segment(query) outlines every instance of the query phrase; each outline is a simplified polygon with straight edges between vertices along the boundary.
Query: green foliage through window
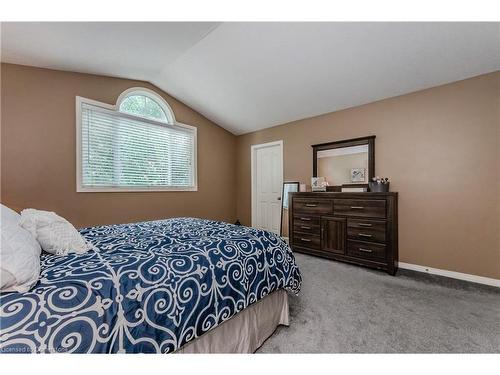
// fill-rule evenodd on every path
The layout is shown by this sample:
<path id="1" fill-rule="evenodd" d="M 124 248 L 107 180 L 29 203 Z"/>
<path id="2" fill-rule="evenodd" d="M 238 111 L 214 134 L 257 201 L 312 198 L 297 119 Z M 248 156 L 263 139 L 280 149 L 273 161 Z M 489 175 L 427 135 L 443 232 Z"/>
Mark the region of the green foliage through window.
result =
<path id="1" fill-rule="evenodd" d="M 144 95 L 131 95 L 122 101 L 119 108 L 120 112 L 123 112 L 163 122 L 168 122 L 168 119 L 164 111 L 158 103 L 154 100 Z"/>

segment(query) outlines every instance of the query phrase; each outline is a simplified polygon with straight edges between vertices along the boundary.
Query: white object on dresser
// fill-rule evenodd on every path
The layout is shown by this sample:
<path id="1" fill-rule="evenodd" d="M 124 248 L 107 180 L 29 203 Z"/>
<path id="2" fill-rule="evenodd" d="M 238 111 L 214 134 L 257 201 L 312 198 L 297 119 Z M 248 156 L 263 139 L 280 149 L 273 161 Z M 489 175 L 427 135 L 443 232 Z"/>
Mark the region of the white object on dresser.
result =
<path id="1" fill-rule="evenodd" d="M 361 187 L 346 187 L 342 186 L 341 191 L 342 192 L 367 192 L 367 188 Z"/>

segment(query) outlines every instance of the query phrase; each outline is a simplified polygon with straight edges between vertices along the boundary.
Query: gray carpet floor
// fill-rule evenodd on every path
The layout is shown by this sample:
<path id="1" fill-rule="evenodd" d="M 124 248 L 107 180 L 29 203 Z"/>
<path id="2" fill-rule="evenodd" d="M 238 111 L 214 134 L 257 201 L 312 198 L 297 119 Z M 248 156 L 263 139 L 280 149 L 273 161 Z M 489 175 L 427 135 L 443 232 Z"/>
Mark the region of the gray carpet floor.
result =
<path id="1" fill-rule="evenodd" d="M 257 352 L 262 353 L 454 353 L 500 352 L 500 289 L 401 269 L 394 278 L 382 272 L 296 253 L 296 259 L 303 277 L 303 285 L 299 296 L 290 296 L 290 327 L 280 326 Z"/>

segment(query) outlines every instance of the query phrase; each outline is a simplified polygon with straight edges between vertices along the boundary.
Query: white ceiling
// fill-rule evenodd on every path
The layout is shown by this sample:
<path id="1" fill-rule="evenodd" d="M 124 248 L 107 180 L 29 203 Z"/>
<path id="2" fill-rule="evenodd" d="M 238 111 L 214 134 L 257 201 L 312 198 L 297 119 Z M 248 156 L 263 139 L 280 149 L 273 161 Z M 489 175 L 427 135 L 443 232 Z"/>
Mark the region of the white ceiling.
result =
<path id="1" fill-rule="evenodd" d="M 338 110 L 447 83 L 500 69 L 500 23 L 214 23 L 166 23 L 2 23 L 2 61 L 50 68 L 115 76 L 149 81 L 235 134 L 241 134 L 287 122 Z"/>

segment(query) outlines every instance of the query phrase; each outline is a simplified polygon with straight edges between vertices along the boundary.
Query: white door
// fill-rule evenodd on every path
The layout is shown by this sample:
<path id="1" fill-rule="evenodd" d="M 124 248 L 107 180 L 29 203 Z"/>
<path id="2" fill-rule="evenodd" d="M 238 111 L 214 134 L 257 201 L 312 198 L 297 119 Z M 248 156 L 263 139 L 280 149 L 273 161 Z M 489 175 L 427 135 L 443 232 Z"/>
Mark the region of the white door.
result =
<path id="1" fill-rule="evenodd" d="M 252 226 L 258 228 L 264 229 L 279 234 L 280 230 L 281 216 L 281 200 L 283 177 L 283 145 L 282 141 L 278 141 L 259 145 L 252 146 L 251 154 L 252 166 Z"/>

